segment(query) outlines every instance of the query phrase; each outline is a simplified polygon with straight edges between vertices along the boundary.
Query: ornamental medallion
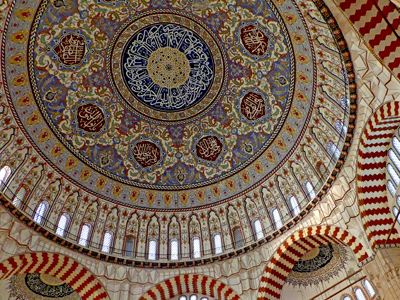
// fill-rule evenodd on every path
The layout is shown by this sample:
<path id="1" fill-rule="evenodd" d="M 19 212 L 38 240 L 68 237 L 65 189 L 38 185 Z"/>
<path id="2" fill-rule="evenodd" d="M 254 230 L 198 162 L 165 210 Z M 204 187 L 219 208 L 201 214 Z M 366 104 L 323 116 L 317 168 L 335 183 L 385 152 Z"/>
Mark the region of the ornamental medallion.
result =
<path id="1" fill-rule="evenodd" d="M 263 31 L 259 28 L 252 24 L 242 27 L 240 31 L 240 37 L 243 45 L 250 54 L 260 56 L 264 56 L 268 49 L 268 45 L 269 39 Z"/>
<path id="2" fill-rule="evenodd" d="M 134 147 L 131 150 L 131 154 L 136 161 L 144 168 L 146 168 L 156 164 L 161 158 L 161 152 L 158 146 L 157 145 L 149 141 L 143 141 L 136 143 Z"/>
<path id="3" fill-rule="evenodd" d="M 215 161 L 219 156 L 223 149 L 223 145 L 219 139 L 217 137 L 213 136 L 206 136 L 199 140 L 197 144 L 196 145 L 196 155 L 200 158 L 209 161 Z"/>
<path id="4" fill-rule="evenodd" d="M 105 124 L 105 116 L 102 110 L 97 106 L 93 104 L 87 104 L 78 107 L 77 112 L 78 125 L 81 129 L 91 133 L 98 132 L 100 131 Z"/>
<path id="5" fill-rule="evenodd" d="M 60 62 L 66 66 L 70 66 L 79 65 L 82 61 L 85 55 L 86 51 L 86 46 L 84 38 L 82 36 L 75 34 L 68 34 L 63 36 L 57 46 L 53 50 L 57 55 Z"/>
<path id="6" fill-rule="evenodd" d="M 258 94 L 253 92 L 248 92 L 243 98 L 241 104 L 241 112 L 248 120 L 253 121 L 258 119 L 264 116 L 266 112 L 265 106 L 265 102 L 262 96 Z"/>
<path id="7" fill-rule="evenodd" d="M 176 24 L 163 23 L 146 27 L 134 35 L 127 45 L 123 58 L 123 74 L 131 92 L 136 96 L 139 101 L 152 108 L 169 111 L 175 111 L 187 108 L 200 101 L 208 91 L 213 81 L 214 75 L 214 64 L 211 51 L 201 38 L 192 30 Z"/>

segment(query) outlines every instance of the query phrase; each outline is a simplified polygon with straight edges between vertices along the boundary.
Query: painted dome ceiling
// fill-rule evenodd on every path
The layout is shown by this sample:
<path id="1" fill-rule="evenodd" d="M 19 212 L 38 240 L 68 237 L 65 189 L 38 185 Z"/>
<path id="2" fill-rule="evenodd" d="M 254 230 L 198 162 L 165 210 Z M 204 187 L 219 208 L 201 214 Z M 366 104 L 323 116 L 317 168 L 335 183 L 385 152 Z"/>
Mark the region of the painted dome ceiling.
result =
<path id="1" fill-rule="evenodd" d="M 227 218 L 239 219 L 243 212 L 234 212 L 226 206 L 244 202 L 250 216 L 267 216 L 272 208 L 278 208 L 285 222 L 299 212 L 288 204 L 293 195 L 302 209 L 316 196 L 333 173 L 338 173 L 336 166 L 346 140 L 350 114 L 350 104 L 355 102 L 353 79 L 348 77 L 352 69 L 345 43 L 339 44 L 340 30 L 333 33 L 321 13 L 322 2 L 281 0 L 243 1 L 189 1 L 69 0 L 33 1 L 15 0 L 9 14 L 6 38 L 3 44 L 3 73 L 10 111 L 37 159 L 31 162 L 46 181 L 41 188 L 41 194 L 54 204 L 50 219 L 65 211 L 79 210 L 79 222 L 87 217 L 89 209 L 116 209 L 115 218 L 128 218 L 135 208 L 138 215 L 153 211 L 168 213 L 198 211 L 199 217 L 213 207 Z M 189 220 L 191 216 L 175 215 L 176 221 Z M 41 196 L 35 196 L 31 205 L 35 208 Z M 263 220 L 263 228 L 271 227 L 271 220 Z M 13 154 L 9 151 L 7 160 L 13 161 Z M 61 186 L 64 192 L 59 194 L 55 191 Z M 89 205 L 97 200 L 96 207 Z"/>

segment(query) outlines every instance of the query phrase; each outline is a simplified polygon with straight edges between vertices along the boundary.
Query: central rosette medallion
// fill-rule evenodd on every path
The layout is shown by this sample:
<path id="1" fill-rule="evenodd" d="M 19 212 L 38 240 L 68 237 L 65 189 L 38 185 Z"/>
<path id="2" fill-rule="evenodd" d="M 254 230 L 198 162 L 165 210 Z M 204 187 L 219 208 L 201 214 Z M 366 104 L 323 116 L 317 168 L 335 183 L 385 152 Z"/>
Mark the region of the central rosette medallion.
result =
<path id="1" fill-rule="evenodd" d="M 189 61 L 183 53 L 176 49 L 169 47 L 165 47 L 157 50 L 152 53 L 148 61 L 147 70 L 151 79 L 152 79 L 154 83 L 158 85 L 162 88 L 172 89 L 173 88 L 178 88 L 186 82 L 189 77 L 190 70 L 190 66 Z"/>
<path id="2" fill-rule="evenodd" d="M 127 22 L 121 29 L 115 40 L 112 55 L 112 68 L 111 73 L 122 102 L 145 118 L 161 123 L 182 123 L 200 117 L 217 103 L 226 85 L 226 58 L 214 34 L 201 22 L 185 15 L 174 12 L 159 12 L 161 13 L 144 15 Z"/>

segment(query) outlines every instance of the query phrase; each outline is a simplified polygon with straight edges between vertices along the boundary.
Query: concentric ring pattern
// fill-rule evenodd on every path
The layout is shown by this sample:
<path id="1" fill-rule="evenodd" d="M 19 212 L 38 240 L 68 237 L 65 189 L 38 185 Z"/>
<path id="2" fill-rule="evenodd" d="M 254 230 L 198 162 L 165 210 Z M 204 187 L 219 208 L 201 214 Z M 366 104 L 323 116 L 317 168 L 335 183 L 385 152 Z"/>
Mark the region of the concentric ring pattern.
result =
<path id="1" fill-rule="evenodd" d="M 277 0 L 245 1 L 164 1 L 80 0 L 32 1 L 15 0 L 9 17 L 7 30 L 2 49 L 4 60 L 3 71 L 9 109 L 21 140 L 21 148 L 2 152 L 2 159 L 13 163 L 13 173 L 29 167 L 25 162 L 34 158 L 34 171 L 26 169 L 22 174 L 37 185 L 29 188 L 27 205 L 33 209 L 45 198 L 49 203 L 48 217 L 56 223 L 61 213 L 75 211 L 73 230 L 77 235 L 83 223 L 103 219 L 102 224 L 120 230 L 121 241 L 114 244 L 122 248 L 129 225 L 133 235 L 143 234 L 143 249 L 147 235 L 155 234 L 161 239 L 162 228 L 181 222 L 177 236 L 187 245 L 194 227 L 204 230 L 205 241 L 224 224 L 242 228 L 243 236 L 251 236 L 253 219 L 259 218 L 265 231 L 273 230 L 272 210 L 277 209 L 285 222 L 299 212 L 291 197 L 295 197 L 301 209 L 318 193 L 334 169 L 345 141 L 350 111 L 350 95 L 346 67 L 336 40 L 313 1 Z M 223 235 L 230 239 L 226 244 L 233 243 L 233 236 Z M 157 223 L 150 234 L 150 223 Z"/>

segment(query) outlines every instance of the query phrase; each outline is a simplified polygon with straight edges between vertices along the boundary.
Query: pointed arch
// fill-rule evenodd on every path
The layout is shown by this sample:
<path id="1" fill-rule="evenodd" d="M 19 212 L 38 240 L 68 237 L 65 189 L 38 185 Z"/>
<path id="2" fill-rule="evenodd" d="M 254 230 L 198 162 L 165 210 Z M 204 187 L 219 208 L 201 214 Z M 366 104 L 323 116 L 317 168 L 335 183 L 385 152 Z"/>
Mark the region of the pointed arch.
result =
<path id="1" fill-rule="evenodd" d="M 147 291 L 139 300 L 149 300 L 170 299 L 182 294 L 197 293 L 218 299 L 235 300 L 240 300 L 239 295 L 228 286 L 218 280 L 208 277 L 200 275 L 193 275 L 183 275 L 174 277 L 156 285 L 156 286 Z"/>
<path id="2" fill-rule="evenodd" d="M 268 264 L 261 279 L 257 300 L 262 300 L 266 299 L 271 300 L 276 299 L 280 299 L 282 289 L 287 277 L 295 264 L 303 255 L 311 249 L 322 245 L 333 244 L 340 244 L 350 247 L 360 264 L 369 257 L 362 244 L 352 235 L 347 231 L 341 228 L 332 226 L 312 226 L 314 227 L 305 228 L 291 235 L 280 247 L 275 253 Z"/>
<path id="3" fill-rule="evenodd" d="M 373 250 L 379 245 L 385 244 L 391 230 L 394 220 L 391 213 L 387 196 L 386 164 L 388 157 L 388 152 L 393 135 L 400 124 L 400 101 L 395 101 L 384 104 L 376 110 L 367 123 L 361 136 L 358 155 L 357 182 L 357 188 L 359 199 L 360 214 L 367 237 Z M 394 227 L 387 244 L 400 243 L 400 238 L 397 231 Z M 392 190 L 396 188 L 393 185 Z"/>
<path id="4" fill-rule="evenodd" d="M 35 253 L 31 253 L 23 254 L 9 258 L 0 263 L 0 280 L 6 279 L 14 275 L 30 273 L 43 274 L 47 274 L 57 278 L 65 282 L 78 293 L 83 300 L 95 299 L 102 300 L 110 300 L 110 299 L 101 283 L 91 272 L 76 261 L 69 257 L 60 254 L 41 252 L 37 252 Z M 81 284 L 85 281 L 85 285 Z"/>

